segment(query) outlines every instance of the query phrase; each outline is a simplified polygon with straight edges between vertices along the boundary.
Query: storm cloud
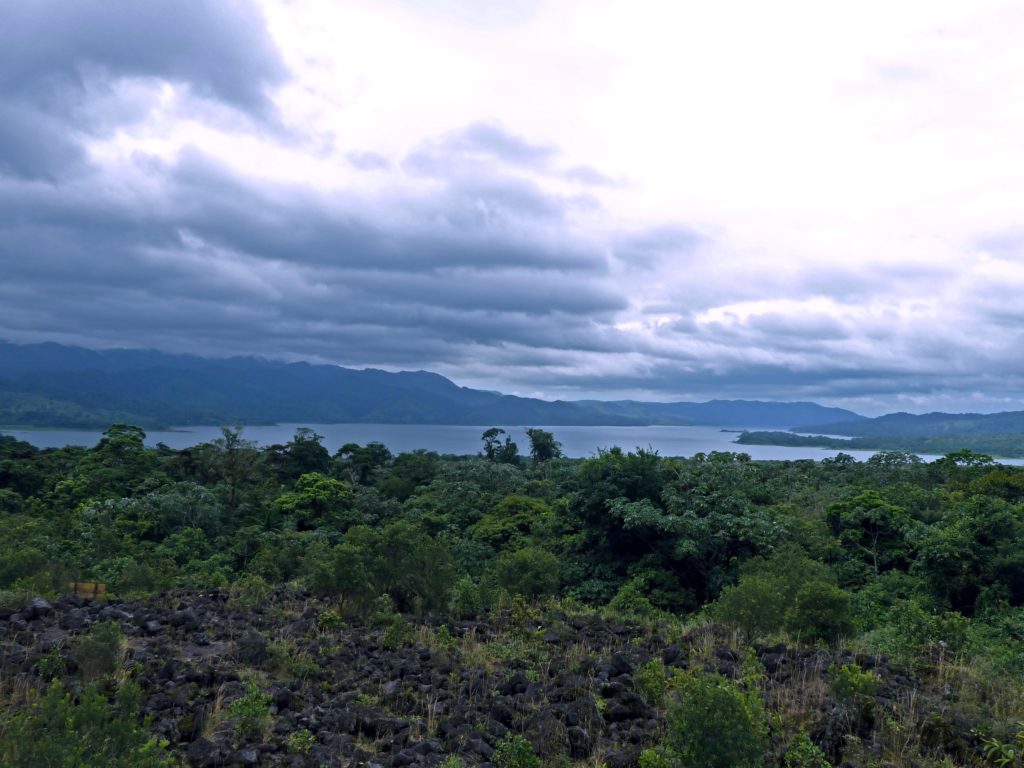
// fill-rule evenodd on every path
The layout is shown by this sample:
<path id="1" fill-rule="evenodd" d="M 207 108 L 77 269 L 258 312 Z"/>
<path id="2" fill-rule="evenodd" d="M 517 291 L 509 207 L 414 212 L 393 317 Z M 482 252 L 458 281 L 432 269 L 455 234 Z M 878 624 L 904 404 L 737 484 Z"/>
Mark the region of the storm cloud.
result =
<path id="1" fill-rule="evenodd" d="M 1019 406 L 1024 379 L 1022 295 L 1024 291 L 1024 225 L 1008 210 L 930 228 L 931 219 L 878 213 L 893 228 L 860 236 L 855 216 L 771 214 L 786 190 L 765 197 L 765 210 L 745 208 L 715 186 L 727 167 L 678 176 L 676 192 L 648 210 L 637 203 L 649 194 L 643 171 L 603 167 L 601 156 L 581 157 L 568 135 L 523 106 L 498 114 L 485 106 L 474 116 L 456 99 L 446 122 L 427 110 L 422 126 L 391 121 L 373 89 L 387 87 L 386 72 L 331 69 L 332 44 L 321 50 L 284 4 L 215 0 L 172 2 L 10 0 L 0 30 L 0 337 L 15 341 L 53 340 L 93 347 L 129 346 L 217 355 L 248 354 L 362 366 L 435 370 L 466 384 L 548 397 L 747 398 L 810 399 L 877 410 Z M 871 88 L 928 88 L 941 74 L 941 62 L 874 64 L 864 78 Z M 423 16 L 391 8 L 394 35 L 417 32 Z M 508 22 L 513 30 L 543 22 L 546 5 L 532 4 Z M 462 19 L 452 35 L 492 34 Z M 564 62 L 566 95 L 580 82 L 571 63 Z M 636 133 L 636 142 L 655 142 L 653 124 Z M 913 82 L 877 73 L 913 70 Z M 312 26 L 345 25 L 329 14 Z M 536 83 L 537 110 L 543 108 L 544 83 Z M 827 193 L 809 190 L 807 209 Z M 674 145 L 664 144 L 663 162 L 671 162 Z"/>

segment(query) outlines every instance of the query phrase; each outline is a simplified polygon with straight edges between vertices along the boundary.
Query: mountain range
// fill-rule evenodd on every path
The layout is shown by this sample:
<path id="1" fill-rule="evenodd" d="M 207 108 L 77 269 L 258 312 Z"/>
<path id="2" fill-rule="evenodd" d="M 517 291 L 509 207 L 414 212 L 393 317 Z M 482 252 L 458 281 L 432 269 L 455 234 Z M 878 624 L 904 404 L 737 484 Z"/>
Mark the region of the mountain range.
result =
<path id="1" fill-rule="evenodd" d="M 795 425 L 854 423 L 865 418 L 851 411 L 806 402 L 792 403 L 734 400 L 665 403 L 632 401 L 548 401 L 462 387 L 438 374 L 425 371 L 391 372 L 374 369 L 356 370 L 333 365 L 284 362 L 251 357 L 213 358 L 131 349 L 93 350 L 50 343 L 23 345 L 0 341 L 0 425 L 102 428 L 114 422 L 130 422 L 149 428 L 201 424 L 334 423 L 388 423 L 468 425 L 621 426 L 662 424 L 787 429 Z"/>
<path id="2" fill-rule="evenodd" d="M 936 412 L 924 414 L 894 413 L 870 419 L 845 420 L 832 423 L 809 422 L 793 429 L 794 432 L 812 432 L 851 437 L 889 437 L 898 435 L 908 437 L 940 437 L 946 435 L 987 435 L 1024 433 L 1024 410 L 989 414 L 967 413 L 955 414 Z"/>

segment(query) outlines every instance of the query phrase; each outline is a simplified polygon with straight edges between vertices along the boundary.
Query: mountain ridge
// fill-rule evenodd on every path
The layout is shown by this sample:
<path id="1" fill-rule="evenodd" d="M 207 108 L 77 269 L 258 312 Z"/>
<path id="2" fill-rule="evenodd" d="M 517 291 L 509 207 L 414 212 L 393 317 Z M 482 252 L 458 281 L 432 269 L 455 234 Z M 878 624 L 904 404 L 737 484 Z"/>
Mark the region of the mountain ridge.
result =
<path id="1" fill-rule="evenodd" d="M 734 400 L 664 403 L 636 401 L 544 400 L 464 387 L 439 374 L 424 370 L 391 372 L 376 368 L 354 369 L 328 364 L 276 361 L 258 357 L 213 358 L 135 349 L 92 350 L 52 343 L 21 345 L 0 341 L 0 424 L 65 427 L 105 427 L 113 421 L 130 421 L 146 427 L 227 423 L 265 424 L 287 422 L 330 423 L 395 423 L 452 425 L 587 426 L 705 425 L 788 428 L 796 423 L 864 419 L 853 411 L 814 404 Z"/>

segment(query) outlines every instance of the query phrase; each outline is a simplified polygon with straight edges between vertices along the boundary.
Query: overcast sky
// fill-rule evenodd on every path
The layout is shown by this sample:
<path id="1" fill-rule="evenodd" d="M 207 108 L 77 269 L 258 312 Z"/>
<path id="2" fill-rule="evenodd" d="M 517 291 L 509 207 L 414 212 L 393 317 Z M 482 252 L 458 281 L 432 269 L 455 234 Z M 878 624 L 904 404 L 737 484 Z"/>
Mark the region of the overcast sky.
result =
<path id="1" fill-rule="evenodd" d="M 21 342 L 50 340 L 96 347 L 131 346 L 214 355 L 243 354 L 442 373 L 462 384 L 542 397 L 811 399 L 874 413 L 892 410 L 1004 410 L 1024 404 L 1024 3 L 977 0 L 750 2 L 389 0 L 178 0 L 3 0 L 0 36 L 0 338 Z"/>

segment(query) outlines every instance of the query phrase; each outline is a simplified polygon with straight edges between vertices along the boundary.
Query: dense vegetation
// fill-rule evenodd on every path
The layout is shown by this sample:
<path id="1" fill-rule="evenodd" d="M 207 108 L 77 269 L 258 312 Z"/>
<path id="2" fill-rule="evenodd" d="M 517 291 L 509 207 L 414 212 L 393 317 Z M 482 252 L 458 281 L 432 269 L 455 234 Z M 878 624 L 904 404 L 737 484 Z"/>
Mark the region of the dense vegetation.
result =
<path id="1" fill-rule="evenodd" d="M 493 763 L 500 768 L 569 764 L 622 766 L 1020 765 L 1018 723 L 1024 715 L 1024 473 L 967 450 L 927 464 L 904 452 L 883 452 L 862 463 L 844 455 L 823 461 L 755 462 L 744 454 L 715 453 L 684 459 L 614 449 L 584 460 L 563 459 L 554 434 L 532 429 L 527 456 L 497 428 L 483 433 L 479 457 L 455 457 L 420 451 L 393 456 L 382 444 L 346 445 L 332 457 L 310 430 L 299 430 L 289 443 L 259 450 L 234 429 L 210 443 L 179 451 L 145 447 L 140 428 L 115 424 L 96 447 L 41 450 L 7 437 L 0 442 L 0 765 L 280 764 L 287 765 Z M 104 582 L 108 595 L 92 602 L 57 597 L 70 580 Z"/>

